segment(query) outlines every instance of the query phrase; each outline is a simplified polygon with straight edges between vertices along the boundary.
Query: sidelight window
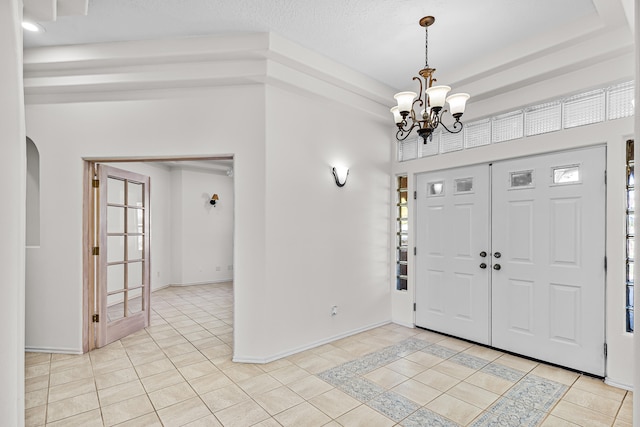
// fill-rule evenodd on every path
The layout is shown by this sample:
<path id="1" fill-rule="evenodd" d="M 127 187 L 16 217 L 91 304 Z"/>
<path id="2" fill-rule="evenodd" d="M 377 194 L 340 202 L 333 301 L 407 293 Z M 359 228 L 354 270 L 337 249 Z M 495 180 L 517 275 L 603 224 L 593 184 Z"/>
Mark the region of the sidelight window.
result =
<path id="1" fill-rule="evenodd" d="M 408 199 L 408 179 L 406 175 L 397 177 L 396 226 L 396 289 L 402 291 L 407 291 L 408 271 L 408 207 L 407 203 Z"/>
<path id="2" fill-rule="evenodd" d="M 626 222 L 626 319 L 626 332 L 634 332 L 634 265 L 635 235 L 635 228 L 634 177 L 634 140 L 627 140 L 626 163 L 626 191 L 627 199 Z"/>

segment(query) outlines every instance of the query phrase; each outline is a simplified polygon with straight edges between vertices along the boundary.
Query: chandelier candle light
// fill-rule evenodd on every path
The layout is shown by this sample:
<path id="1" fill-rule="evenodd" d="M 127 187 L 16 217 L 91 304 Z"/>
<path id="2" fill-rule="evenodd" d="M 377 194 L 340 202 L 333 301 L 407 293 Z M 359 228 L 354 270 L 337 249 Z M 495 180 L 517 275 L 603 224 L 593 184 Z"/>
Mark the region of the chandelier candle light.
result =
<path id="1" fill-rule="evenodd" d="M 470 96 L 465 93 L 459 93 L 447 96 L 451 88 L 444 85 L 432 86 L 436 80 L 433 76 L 435 69 L 428 66 L 428 29 L 435 21 L 434 16 L 426 16 L 419 20 L 419 25 L 425 28 L 425 68 L 419 71 L 420 77 L 412 77 L 420 83 L 419 95 L 413 92 L 398 92 L 394 97 L 397 101 L 398 105 L 391 108 L 398 130 L 396 134 L 396 139 L 401 142 L 408 137 L 414 128 L 417 128 L 417 133 L 423 140 L 425 144 L 431 137 L 435 129 L 440 125 L 450 133 L 458 133 L 462 131 L 463 125 L 460 119 L 464 112 L 466 103 Z M 449 111 L 455 120 L 451 130 L 441 122 L 441 115 L 448 110 L 443 110 L 446 101 L 449 105 Z M 414 110 L 414 105 L 418 103 L 418 108 L 423 107 L 418 116 Z M 423 101 L 423 88 L 425 88 L 424 97 Z M 411 124 L 407 123 L 410 117 Z"/>

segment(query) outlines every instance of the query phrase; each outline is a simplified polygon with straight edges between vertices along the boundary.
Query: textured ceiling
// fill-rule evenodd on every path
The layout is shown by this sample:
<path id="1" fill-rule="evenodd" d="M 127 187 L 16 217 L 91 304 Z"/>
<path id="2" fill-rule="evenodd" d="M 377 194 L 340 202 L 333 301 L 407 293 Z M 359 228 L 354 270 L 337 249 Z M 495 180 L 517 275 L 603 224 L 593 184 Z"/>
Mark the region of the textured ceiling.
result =
<path id="1" fill-rule="evenodd" d="M 156 39 L 243 32 L 273 32 L 396 88 L 404 88 L 410 84 L 410 79 L 424 64 L 424 30 L 418 26 L 418 20 L 424 15 L 435 15 L 436 22 L 429 32 L 429 63 L 437 69 L 441 82 L 447 82 L 445 75 L 492 52 L 540 35 L 597 12 L 592 0 L 324 0 L 89 0 L 88 16 L 59 17 L 56 22 L 40 22 L 47 32 L 38 34 L 25 33 L 25 47 L 31 47 L 149 39 Z"/>

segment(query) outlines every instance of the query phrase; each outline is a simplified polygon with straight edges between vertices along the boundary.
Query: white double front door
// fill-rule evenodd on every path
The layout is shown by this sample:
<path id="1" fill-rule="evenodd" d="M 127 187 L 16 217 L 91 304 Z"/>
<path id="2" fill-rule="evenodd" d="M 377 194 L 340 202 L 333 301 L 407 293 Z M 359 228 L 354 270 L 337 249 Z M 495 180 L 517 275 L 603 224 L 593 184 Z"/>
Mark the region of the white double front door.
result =
<path id="1" fill-rule="evenodd" d="M 417 179 L 416 325 L 597 375 L 604 375 L 605 275 L 605 176 L 606 152 L 603 146 L 422 174 Z"/>

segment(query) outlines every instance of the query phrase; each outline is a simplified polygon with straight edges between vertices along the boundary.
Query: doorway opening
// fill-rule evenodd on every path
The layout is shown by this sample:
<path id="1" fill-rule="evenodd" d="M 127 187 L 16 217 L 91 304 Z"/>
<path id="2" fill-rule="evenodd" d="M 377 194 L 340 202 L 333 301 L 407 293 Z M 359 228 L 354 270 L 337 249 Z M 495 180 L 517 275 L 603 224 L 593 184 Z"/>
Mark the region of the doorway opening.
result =
<path id="1" fill-rule="evenodd" d="M 151 294 L 151 301 L 148 307 L 153 326 L 153 292 L 172 286 L 185 286 L 224 283 L 233 283 L 234 209 L 233 155 L 203 156 L 148 158 L 84 158 L 83 249 L 83 353 L 105 344 L 99 324 L 114 319 L 113 313 L 120 312 L 127 295 L 131 294 L 133 307 L 144 309 L 144 299 L 125 283 L 119 291 L 113 284 L 108 288 L 108 277 L 100 289 L 100 276 L 110 269 L 116 270 L 120 263 L 126 280 L 127 261 L 133 266 L 140 258 L 128 260 L 126 254 L 131 251 L 136 254 L 144 249 L 148 250 L 148 289 Z M 149 177 L 148 230 L 147 246 L 140 230 L 123 230 L 120 236 L 114 229 L 100 233 L 100 223 L 111 221 L 104 207 L 100 216 L 100 187 L 94 187 L 95 174 L 101 166 Z M 113 213 L 121 209 L 123 222 L 136 225 L 135 214 L 145 211 L 130 204 L 112 200 L 107 204 Z M 108 259 L 101 264 L 96 263 L 101 254 Z M 130 311 L 125 307 L 120 322 Z M 109 182 L 118 186 L 118 176 Z M 115 192 L 125 192 L 125 184 Z M 107 300 L 113 304 L 98 304 Z M 137 181 L 132 180 L 132 189 Z M 120 271 L 114 276 L 120 278 Z"/>

